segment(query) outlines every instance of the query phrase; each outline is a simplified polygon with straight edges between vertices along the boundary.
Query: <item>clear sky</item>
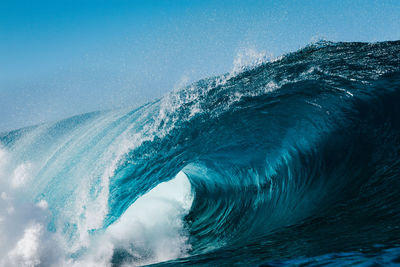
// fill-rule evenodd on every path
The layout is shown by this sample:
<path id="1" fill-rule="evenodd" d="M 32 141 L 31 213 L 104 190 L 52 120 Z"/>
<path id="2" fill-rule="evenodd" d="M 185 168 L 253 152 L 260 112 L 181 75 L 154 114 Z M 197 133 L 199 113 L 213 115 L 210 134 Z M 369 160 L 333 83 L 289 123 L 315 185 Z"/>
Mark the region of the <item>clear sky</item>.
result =
<path id="1" fill-rule="evenodd" d="M 253 49 L 277 56 L 283 53 L 293 51 L 313 41 L 321 38 L 333 41 L 379 41 L 400 39 L 400 0 L 368 0 L 338 1 L 328 0 L 280 1 L 170 0 L 125 1 L 63 0 L 44 1 L 40 0 L 0 0 L 0 132 L 46 121 L 51 121 L 86 112 L 125 106 L 136 106 L 161 96 L 184 83 L 230 71 L 235 56 L 242 50 Z"/>

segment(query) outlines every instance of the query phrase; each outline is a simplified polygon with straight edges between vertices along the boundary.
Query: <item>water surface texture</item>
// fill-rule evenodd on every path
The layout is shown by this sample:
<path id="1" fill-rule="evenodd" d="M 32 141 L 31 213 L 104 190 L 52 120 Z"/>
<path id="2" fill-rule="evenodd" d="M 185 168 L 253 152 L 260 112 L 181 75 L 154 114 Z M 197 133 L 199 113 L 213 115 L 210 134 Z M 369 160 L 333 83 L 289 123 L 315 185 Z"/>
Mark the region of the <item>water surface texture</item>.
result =
<path id="1" fill-rule="evenodd" d="M 321 264 L 400 264 L 400 41 L 377 43 L 340 43 L 322 42 L 310 45 L 294 53 L 228 74 L 202 80 L 137 109 L 123 109 L 85 114 L 54 123 L 49 123 L 0 134 L 0 266 L 117 266 L 155 264 L 162 266 L 278 266 L 288 264 L 303 264 L 313 266 Z"/>

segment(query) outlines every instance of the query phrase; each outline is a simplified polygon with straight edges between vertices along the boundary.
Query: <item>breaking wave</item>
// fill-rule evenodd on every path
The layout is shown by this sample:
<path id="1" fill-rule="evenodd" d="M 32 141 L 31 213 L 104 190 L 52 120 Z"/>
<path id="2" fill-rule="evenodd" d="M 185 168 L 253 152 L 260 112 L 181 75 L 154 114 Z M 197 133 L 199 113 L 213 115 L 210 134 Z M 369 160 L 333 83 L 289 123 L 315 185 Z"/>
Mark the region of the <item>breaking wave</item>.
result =
<path id="1" fill-rule="evenodd" d="M 236 70 L 232 73 L 199 81 L 139 108 L 90 113 L 59 121 L 0 134 L 0 265 L 9 266 L 109 266 L 158 264 L 185 265 L 269 265 L 342 262 L 360 264 L 366 262 L 391 263 L 400 262 L 400 115 L 400 41 L 377 43 L 342 43 L 320 42 L 272 61 L 262 60 L 253 66 Z"/>

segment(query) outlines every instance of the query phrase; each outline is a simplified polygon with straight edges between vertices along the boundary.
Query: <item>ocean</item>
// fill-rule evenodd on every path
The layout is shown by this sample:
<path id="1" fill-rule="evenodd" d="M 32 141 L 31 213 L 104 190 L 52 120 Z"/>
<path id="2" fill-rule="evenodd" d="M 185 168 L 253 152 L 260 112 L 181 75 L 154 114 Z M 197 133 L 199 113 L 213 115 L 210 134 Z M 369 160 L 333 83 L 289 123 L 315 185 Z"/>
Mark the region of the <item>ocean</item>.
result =
<path id="1" fill-rule="evenodd" d="M 226 74 L 201 80 L 138 108 L 128 108 L 84 114 L 56 122 L 42 124 L 0 134 L 0 266 L 131 266 L 153 264 L 157 266 L 275 266 L 290 265 L 313 266 L 327 265 L 332 266 L 355 265 L 363 266 L 400 264 L 400 41 L 372 43 L 337 43 L 325 41 L 311 44 L 295 52 Z"/>

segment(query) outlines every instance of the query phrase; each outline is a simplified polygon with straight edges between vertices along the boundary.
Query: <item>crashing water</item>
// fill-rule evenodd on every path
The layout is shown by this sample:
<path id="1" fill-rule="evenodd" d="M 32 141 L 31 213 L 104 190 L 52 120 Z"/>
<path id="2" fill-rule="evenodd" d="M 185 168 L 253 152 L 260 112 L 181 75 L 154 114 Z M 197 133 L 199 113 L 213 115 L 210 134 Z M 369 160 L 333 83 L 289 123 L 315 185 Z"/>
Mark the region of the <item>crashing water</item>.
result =
<path id="1" fill-rule="evenodd" d="M 0 266 L 123 266 L 153 264 L 206 266 L 308 264 L 394 264 L 400 262 L 400 60 L 400 41 L 377 43 L 317 43 L 269 62 L 263 60 L 252 66 L 221 76 L 202 80 L 139 108 L 90 113 L 60 121 L 0 134 Z"/>

